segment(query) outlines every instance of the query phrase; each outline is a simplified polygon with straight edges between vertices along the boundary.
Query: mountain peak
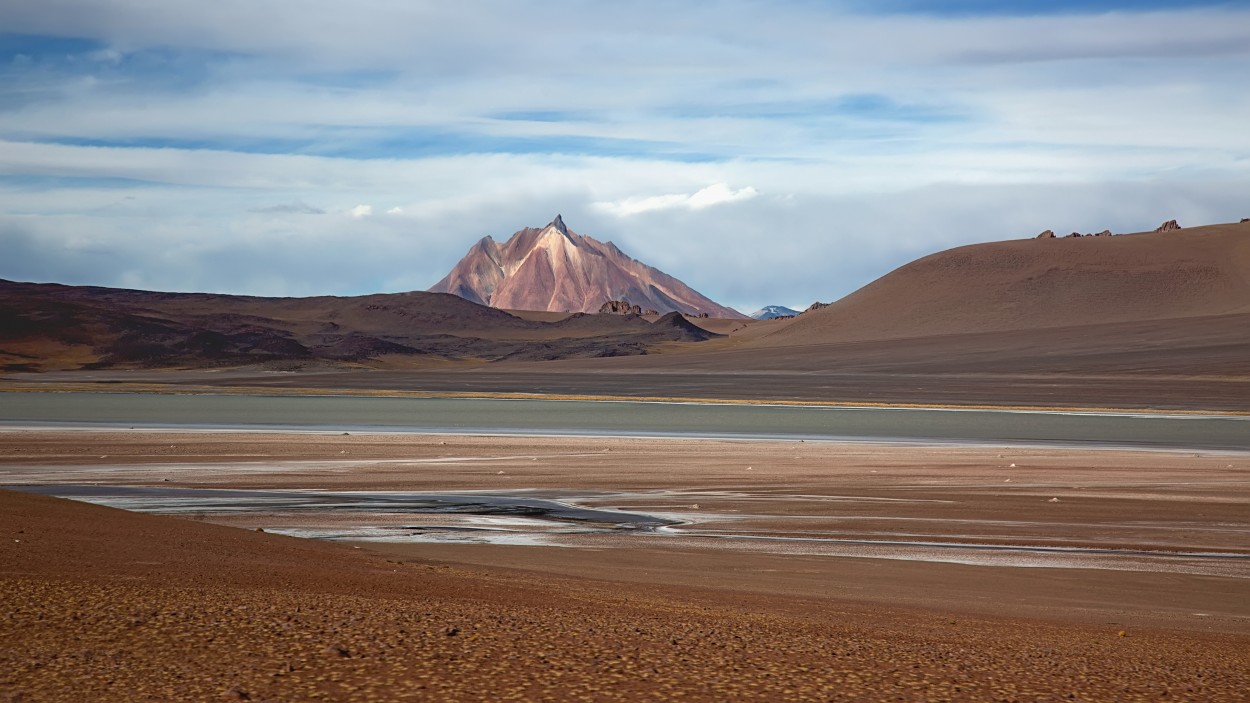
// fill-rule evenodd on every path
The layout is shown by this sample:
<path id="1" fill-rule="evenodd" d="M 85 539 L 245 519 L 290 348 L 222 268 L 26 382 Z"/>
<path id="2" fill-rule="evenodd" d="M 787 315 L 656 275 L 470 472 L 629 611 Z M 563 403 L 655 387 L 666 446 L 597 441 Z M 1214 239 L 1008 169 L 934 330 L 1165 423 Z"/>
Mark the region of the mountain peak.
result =
<path id="1" fill-rule="evenodd" d="M 774 319 L 780 317 L 792 317 L 798 315 L 799 311 L 784 306 L 776 305 L 768 305 L 748 316 L 757 320 L 765 320 Z"/>
<path id="2" fill-rule="evenodd" d="M 713 317 L 741 319 L 742 315 L 707 298 L 675 278 L 631 258 L 613 244 L 600 242 L 585 235 L 572 235 L 560 214 L 542 230 L 529 228 L 518 231 L 503 246 L 476 246 L 430 291 L 452 293 L 496 308 L 561 312 L 598 312 L 606 301 L 628 299 L 634 305 L 663 312 L 675 311 L 694 315 L 705 313 Z"/>

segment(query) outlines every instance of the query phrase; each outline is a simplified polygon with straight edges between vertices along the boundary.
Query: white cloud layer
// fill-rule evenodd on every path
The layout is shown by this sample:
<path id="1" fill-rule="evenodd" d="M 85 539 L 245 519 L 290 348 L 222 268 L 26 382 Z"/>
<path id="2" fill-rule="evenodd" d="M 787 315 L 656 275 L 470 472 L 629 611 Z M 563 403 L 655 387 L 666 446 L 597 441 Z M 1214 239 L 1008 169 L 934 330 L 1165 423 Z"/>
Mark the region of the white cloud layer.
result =
<path id="1" fill-rule="evenodd" d="M 576 231 L 616 241 L 627 253 L 676 275 L 718 301 L 749 311 L 773 302 L 798 307 L 835 298 L 916 256 L 959 244 L 1055 231 L 1142 230 L 1174 217 L 1189 225 L 1250 217 L 1250 10 L 1239 4 L 1025 17 L 856 12 L 867 3 L 810 2 L 594 3 L 578 0 L 485 0 L 469 4 L 368 0 L 351 3 L 309 0 L 296 12 L 279 0 L 171 3 L 154 0 L 45 0 L 0 4 L 1 31 L 48 38 L 0 58 L 0 278 L 273 294 L 348 294 L 426 288 L 440 278 L 476 239 L 545 223 L 559 211 Z"/>
<path id="2" fill-rule="evenodd" d="M 672 194 L 642 197 L 632 197 L 613 202 L 597 202 L 592 206 L 599 210 L 622 218 L 646 212 L 659 211 L 681 208 L 689 210 L 699 210 L 717 205 L 750 199 L 759 194 L 754 188 L 749 186 L 734 190 L 724 183 L 717 183 L 701 189 L 691 194 Z"/>

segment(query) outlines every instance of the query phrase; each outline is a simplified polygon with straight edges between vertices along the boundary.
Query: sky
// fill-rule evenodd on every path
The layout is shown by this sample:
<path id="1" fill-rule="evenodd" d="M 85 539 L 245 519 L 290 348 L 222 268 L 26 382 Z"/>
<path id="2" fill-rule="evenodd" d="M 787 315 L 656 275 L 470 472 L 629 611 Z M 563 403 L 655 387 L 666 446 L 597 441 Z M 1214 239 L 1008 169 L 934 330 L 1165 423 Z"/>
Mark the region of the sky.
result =
<path id="1" fill-rule="evenodd" d="M 1250 1 L 992 0 L 710 0 L 660 1 L 486 0 L 458 3 L 417 0 L 215 0 L 13 0 L 0 4 L 0 279 L 261 295 L 348 295 L 428 289 L 479 239 L 548 223 L 560 212 L 570 229 L 616 245 L 716 300 L 747 312 L 771 303 L 800 308 L 837 299 L 912 259 L 954 246 L 1055 232 L 1144 231 L 1172 218 L 1187 226 L 1250 218 Z"/>

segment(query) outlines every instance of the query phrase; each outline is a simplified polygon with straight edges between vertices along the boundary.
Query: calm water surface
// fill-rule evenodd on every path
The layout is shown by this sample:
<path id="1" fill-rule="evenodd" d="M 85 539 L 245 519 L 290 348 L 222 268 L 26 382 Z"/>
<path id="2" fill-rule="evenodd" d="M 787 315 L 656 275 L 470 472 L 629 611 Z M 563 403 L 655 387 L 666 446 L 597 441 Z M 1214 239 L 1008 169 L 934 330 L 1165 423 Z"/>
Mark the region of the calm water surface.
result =
<path id="1" fill-rule="evenodd" d="M 627 402 L 317 396 L 192 395 L 0 392 L 0 424 L 17 425 L 121 426 L 192 429 L 271 429 L 599 435 L 616 435 L 949 442 L 1052 443 L 1171 448 L 1250 450 L 1250 416 L 919 409 L 904 409 Z"/>

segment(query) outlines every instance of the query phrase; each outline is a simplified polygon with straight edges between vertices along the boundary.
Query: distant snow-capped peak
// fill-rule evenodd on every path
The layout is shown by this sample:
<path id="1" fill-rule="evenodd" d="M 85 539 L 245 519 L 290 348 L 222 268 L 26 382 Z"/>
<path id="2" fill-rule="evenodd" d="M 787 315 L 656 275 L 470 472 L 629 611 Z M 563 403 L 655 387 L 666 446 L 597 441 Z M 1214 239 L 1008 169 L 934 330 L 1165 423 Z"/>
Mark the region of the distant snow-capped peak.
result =
<path id="1" fill-rule="evenodd" d="M 758 320 L 763 320 L 774 319 L 780 317 L 793 316 L 799 314 L 799 311 L 794 310 L 784 306 L 774 305 L 768 305 L 753 313 L 749 317 Z"/>

